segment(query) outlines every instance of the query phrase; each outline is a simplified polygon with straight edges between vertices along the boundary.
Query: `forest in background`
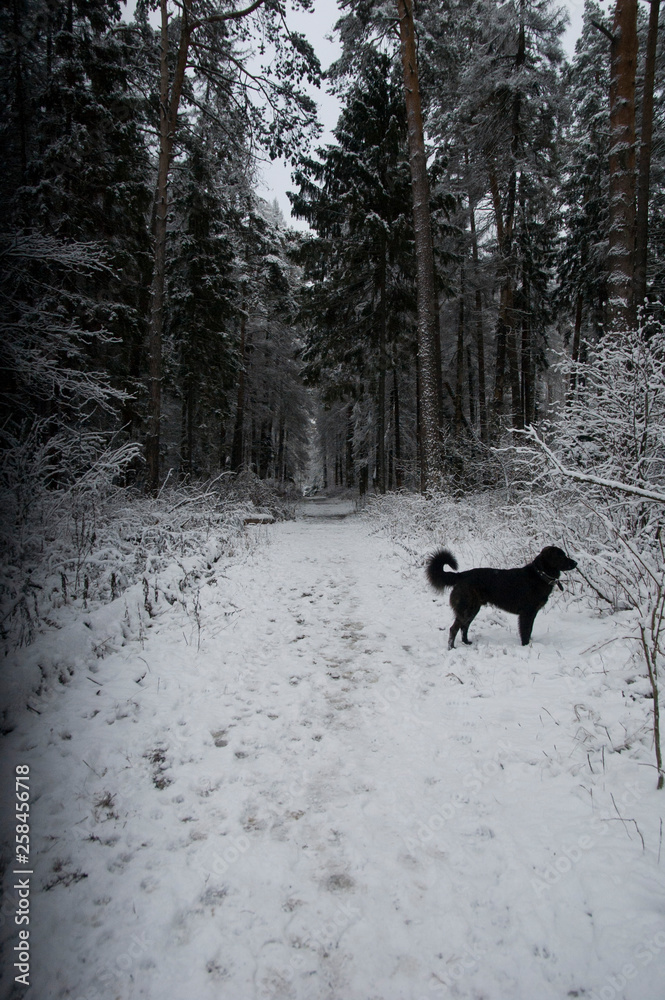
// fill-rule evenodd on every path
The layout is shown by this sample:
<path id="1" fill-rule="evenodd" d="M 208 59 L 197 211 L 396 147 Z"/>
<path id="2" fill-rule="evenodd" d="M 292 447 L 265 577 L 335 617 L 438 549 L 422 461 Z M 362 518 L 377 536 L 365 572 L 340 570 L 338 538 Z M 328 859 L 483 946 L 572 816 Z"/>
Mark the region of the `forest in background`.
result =
<path id="1" fill-rule="evenodd" d="M 126 482 L 157 491 L 167 475 L 190 481 L 245 469 L 262 479 L 348 486 L 361 492 L 420 486 L 423 365 L 417 331 L 418 273 L 397 5 L 357 0 L 343 4 L 338 28 L 344 52 L 327 76 L 343 107 L 331 144 L 314 150 L 317 111 L 302 84 L 320 80 L 318 59 L 303 36 L 292 33 L 281 2 L 139 3 L 130 24 L 116 1 L 15 0 L 2 10 L 2 144 L 3 448 L 60 484 L 86 474 L 99 456 L 114 453 Z M 659 5 L 620 1 L 611 12 L 590 1 L 572 63 L 561 52 L 564 11 L 548 0 L 418 2 L 414 10 L 429 185 L 436 333 L 432 346 L 440 476 L 450 484 L 492 483 L 497 476 L 489 446 L 502 442 L 506 429 L 538 424 L 565 393 L 555 362 L 561 352 L 576 361 L 617 321 L 625 328 L 660 321 L 665 291 L 665 45 L 657 30 Z M 634 102 L 628 164 L 613 163 L 612 40 L 634 18 L 633 63 L 621 69 Z M 258 159 L 288 155 L 294 164 L 293 210 L 312 230 L 297 234 L 254 190 Z M 611 207 L 631 201 L 626 218 Z"/>

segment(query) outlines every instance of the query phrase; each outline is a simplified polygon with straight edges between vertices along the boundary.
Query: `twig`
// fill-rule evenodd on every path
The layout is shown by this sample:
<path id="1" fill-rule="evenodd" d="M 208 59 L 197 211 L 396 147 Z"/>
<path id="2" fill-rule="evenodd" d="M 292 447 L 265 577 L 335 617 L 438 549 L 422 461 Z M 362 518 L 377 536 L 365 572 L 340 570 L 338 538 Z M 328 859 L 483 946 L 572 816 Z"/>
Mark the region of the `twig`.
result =
<path id="1" fill-rule="evenodd" d="M 623 823 L 626 830 L 628 837 L 629 835 L 626 826 L 626 822 L 632 822 L 634 823 L 642 844 L 643 850 L 645 850 L 645 844 L 644 839 L 641 833 L 637 824 L 636 820 L 631 818 L 625 820 L 620 814 L 613 795 L 614 794 L 610 793 L 612 801 L 618 816 L 619 820 Z M 608 818 L 608 821 L 612 820 L 614 818 Z"/>
<path id="2" fill-rule="evenodd" d="M 565 467 L 546 444 L 538 435 L 534 427 L 531 425 L 523 430 L 513 432 L 523 434 L 532 440 L 541 448 L 560 474 L 575 481 L 601 486 L 630 495 L 652 500 L 665 504 L 665 494 L 652 490 L 647 490 L 616 480 L 610 480 L 571 469 Z"/>
<path id="3" fill-rule="evenodd" d="M 662 790 L 665 784 L 665 773 L 663 769 L 663 765 L 660 738 L 660 716 L 659 693 L 657 675 L 656 657 L 658 645 L 658 635 L 656 635 L 654 648 L 650 650 L 647 645 L 645 627 L 641 623 L 640 628 L 642 644 L 653 695 L 653 725 L 656 761 L 658 773 L 657 789 Z"/>

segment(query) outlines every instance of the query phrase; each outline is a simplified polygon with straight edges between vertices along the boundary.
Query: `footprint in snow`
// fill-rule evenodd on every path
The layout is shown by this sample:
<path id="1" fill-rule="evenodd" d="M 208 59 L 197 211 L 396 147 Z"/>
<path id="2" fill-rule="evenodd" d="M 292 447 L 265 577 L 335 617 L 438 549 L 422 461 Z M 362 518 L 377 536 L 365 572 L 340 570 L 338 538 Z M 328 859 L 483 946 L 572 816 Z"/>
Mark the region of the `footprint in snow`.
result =
<path id="1" fill-rule="evenodd" d="M 331 892 L 349 891 L 355 888 L 356 884 L 354 879 L 347 873 L 344 872 L 340 873 L 334 873 L 330 875 L 324 880 L 322 884 L 325 889 Z"/>

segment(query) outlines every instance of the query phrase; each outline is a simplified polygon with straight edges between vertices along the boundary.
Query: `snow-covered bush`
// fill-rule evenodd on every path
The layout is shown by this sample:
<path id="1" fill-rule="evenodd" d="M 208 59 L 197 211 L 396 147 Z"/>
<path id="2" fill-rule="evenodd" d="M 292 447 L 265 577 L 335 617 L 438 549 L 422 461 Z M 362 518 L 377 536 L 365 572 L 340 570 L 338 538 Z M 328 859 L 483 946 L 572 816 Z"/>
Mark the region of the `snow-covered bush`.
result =
<path id="1" fill-rule="evenodd" d="M 246 545 L 244 522 L 254 508 L 251 502 L 224 495 L 214 486 L 166 487 L 154 498 L 118 484 L 128 463 L 136 461 L 135 446 L 105 447 L 99 438 L 96 456 L 90 439 L 86 443 L 87 469 L 61 487 L 49 482 L 50 455 L 64 442 L 53 439 L 39 441 L 34 435 L 6 451 L 0 470 L 0 501 L 3 511 L 1 536 L 0 606 L 1 636 L 5 654 L 18 646 L 29 644 L 40 629 L 59 624 L 65 609 L 73 605 L 86 608 L 112 601 L 135 582 L 151 578 L 169 565 L 195 555 L 210 564 Z"/>
<path id="2" fill-rule="evenodd" d="M 226 502 L 237 504 L 248 504 L 257 512 L 270 514 L 277 520 L 291 520 L 295 518 L 296 507 L 303 497 L 294 484 L 270 479 L 261 479 L 250 470 L 244 470 L 237 475 L 231 474 L 224 475 L 217 480 L 215 487 Z"/>
<path id="3" fill-rule="evenodd" d="M 580 561 L 580 570 L 599 599 L 614 608 L 632 611 L 638 652 L 645 658 L 654 698 L 654 728 L 660 788 L 664 782 L 659 742 L 658 669 L 665 624 L 665 547 L 662 530 L 665 507 L 665 330 L 661 325 L 627 334 L 607 334 L 597 345 L 590 345 L 583 362 L 564 361 L 560 367 L 569 387 L 565 404 L 542 434 L 531 427 L 525 432 L 529 444 L 518 449 L 526 468 L 534 471 L 532 493 L 522 498 L 521 506 L 555 523 Z"/>
<path id="4" fill-rule="evenodd" d="M 561 528 L 577 552 L 589 556 L 585 564 L 590 586 L 612 606 L 640 609 L 649 604 L 654 583 L 665 570 L 662 557 L 661 532 L 665 494 L 665 330 L 658 328 L 648 336 L 642 331 L 629 335 L 607 334 L 599 344 L 589 346 L 585 362 L 563 361 L 560 368 L 570 387 L 565 404 L 542 433 L 530 427 L 524 434 L 528 442 L 517 450 L 532 488 L 521 498 L 520 505 L 553 519 Z"/>
<path id="5" fill-rule="evenodd" d="M 550 519 L 544 519 L 539 511 L 515 503 L 515 487 L 470 492 L 466 495 L 453 496 L 442 493 L 419 494 L 401 493 L 368 496 L 363 512 L 380 531 L 388 535 L 399 550 L 403 551 L 408 565 L 413 572 L 421 573 L 426 557 L 436 548 L 449 547 L 455 555 L 463 569 L 480 564 L 499 566 L 520 565 L 532 558 L 547 544 L 562 544 L 561 534 Z M 567 590 L 575 586 L 572 578 L 567 583 Z"/>

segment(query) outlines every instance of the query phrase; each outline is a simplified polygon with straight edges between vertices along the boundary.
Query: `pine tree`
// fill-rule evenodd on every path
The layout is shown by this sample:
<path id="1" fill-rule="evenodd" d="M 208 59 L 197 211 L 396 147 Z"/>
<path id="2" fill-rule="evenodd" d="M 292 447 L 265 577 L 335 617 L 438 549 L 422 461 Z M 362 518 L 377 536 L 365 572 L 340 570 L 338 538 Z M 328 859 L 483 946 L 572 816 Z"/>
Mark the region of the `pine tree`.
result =
<path id="1" fill-rule="evenodd" d="M 232 150 L 218 128 L 202 118 L 186 137 L 183 152 L 173 171 L 173 189 L 176 208 L 167 248 L 168 278 L 166 287 L 167 321 L 165 325 L 165 391 L 174 393 L 181 403 L 181 435 L 179 463 L 181 474 L 189 478 L 210 475 L 219 461 L 219 436 L 221 424 L 228 411 L 228 399 L 235 377 L 233 325 L 236 291 L 233 279 L 234 253 L 234 231 L 237 224 L 235 205 L 229 205 Z"/>
<path id="2" fill-rule="evenodd" d="M 187 100 L 196 104 L 195 90 L 186 76 L 188 66 L 193 61 L 197 78 L 226 94 L 230 90 L 237 94 L 239 107 L 244 108 L 247 128 L 272 156 L 289 155 L 294 145 L 302 141 L 314 119 L 314 104 L 299 86 L 301 78 L 317 81 L 320 68 L 312 49 L 303 36 L 289 31 L 283 26 L 280 8 L 262 0 L 254 0 L 245 6 L 204 5 L 198 0 L 187 0 L 179 8 L 179 15 L 171 25 L 167 0 L 160 0 L 161 22 L 160 38 L 161 44 L 159 79 L 159 148 L 154 217 L 154 256 L 148 336 L 149 374 L 149 419 L 146 439 L 147 483 L 149 490 L 157 490 L 160 477 L 160 439 L 162 360 L 169 176 Z M 256 74 L 249 69 L 250 42 L 256 39 L 262 52 L 273 51 L 272 65 L 266 65 Z M 312 0 L 298 0 L 298 5 L 308 10 Z M 254 90 L 262 97 L 254 103 Z"/>
<path id="3" fill-rule="evenodd" d="M 456 254 L 467 259 L 461 271 L 472 281 L 477 331 L 491 313 L 482 314 L 481 255 L 476 220 L 479 205 L 491 205 L 494 234 L 487 225 L 482 240 L 483 273 L 494 272 L 489 291 L 496 314 L 493 408 L 495 418 L 504 414 L 510 391 L 510 420 L 518 428 L 533 418 L 536 403 L 535 372 L 542 359 L 550 308 L 547 299 L 552 257 L 544 250 L 556 235 L 557 142 L 562 110 L 559 69 L 563 61 L 560 39 L 564 26 L 563 14 L 546 0 L 521 0 L 497 5 L 478 0 L 449 0 L 442 15 L 438 5 L 424 3 L 421 8 L 428 101 L 428 127 L 448 166 L 450 188 L 466 207 L 466 234 L 457 243 Z M 476 335 L 480 411 L 485 367 L 483 337 Z M 462 350 L 458 350 L 458 387 L 462 376 Z M 488 256 L 491 235 L 495 237 L 492 258 Z M 466 297 L 460 287 L 460 309 Z"/>
<path id="4" fill-rule="evenodd" d="M 344 106 L 334 133 L 336 143 L 318 151 L 319 159 L 303 158 L 294 175 L 300 191 L 290 195 L 296 215 L 307 219 L 318 236 L 304 241 L 301 253 L 307 282 L 303 312 L 309 333 L 305 355 L 307 379 L 320 386 L 328 406 L 336 406 L 344 425 L 337 439 L 347 482 L 371 483 L 382 493 L 387 487 L 390 455 L 400 449 L 399 405 L 394 386 L 406 357 L 412 365 L 415 347 L 413 320 L 406 310 L 415 311 L 413 234 L 410 207 L 410 181 L 406 147 L 406 117 L 399 79 L 387 55 L 367 50 L 355 80 L 344 96 Z M 360 414 L 370 424 L 360 432 Z"/>
<path id="5" fill-rule="evenodd" d="M 63 253 L 71 243 L 94 241 L 103 251 L 106 269 L 88 269 L 76 277 L 61 271 L 71 317 L 85 329 L 103 327 L 122 342 L 122 347 L 96 344 L 91 361 L 108 369 L 117 385 L 126 391 L 122 421 L 131 433 L 138 433 L 140 416 L 132 396 L 139 383 L 149 261 L 149 236 L 146 217 L 149 206 L 149 160 L 143 129 L 143 106 L 134 86 L 137 68 L 131 30 L 120 23 L 120 6 L 115 2 L 53 4 L 16 1 L 11 12 L 13 31 L 7 36 L 0 57 L 8 111 L 3 146 L 7 174 L 0 198 L 0 212 L 6 232 L 40 234 L 46 239 L 62 241 Z"/>
<path id="6" fill-rule="evenodd" d="M 607 109 L 607 96 L 609 88 L 609 68 L 606 56 L 606 41 L 597 28 L 601 24 L 609 30 L 601 8 L 592 0 L 586 0 L 582 30 L 566 80 L 570 106 L 569 119 L 566 126 L 562 160 L 562 187 L 565 234 L 561 244 L 559 269 L 561 288 L 560 305 L 565 305 L 573 317 L 572 357 L 578 361 L 584 336 L 598 337 L 605 325 L 608 275 L 608 189 L 609 125 Z"/>
<path id="7" fill-rule="evenodd" d="M 638 50 L 637 17 L 638 0 L 617 0 L 610 40 L 610 137 L 609 170 L 610 185 L 609 198 L 609 308 L 608 327 L 615 329 L 633 329 L 636 322 L 636 311 L 634 278 L 635 256 L 636 166 L 635 94 Z"/>
<path id="8" fill-rule="evenodd" d="M 296 315 L 301 273 L 294 262 L 294 235 L 286 229 L 279 210 L 250 195 L 234 236 L 236 266 L 234 278 L 236 287 L 235 396 L 224 434 L 226 461 L 232 471 L 249 470 L 260 477 L 281 480 L 296 479 L 305 468 L 309 438 L 310 400 L 300 378 L 299 354 L 303 346 Z"/>
<path id="9" fill-rule="evenodd" d="M 651 197 L 651 165 L 653 149 L 655 83 L 658 53 L 658 37 L 660 0 L 651 0 L 648 27 L 645 48 L 643 92 L 641 106 L 641 120 L 635 232 L 635 259 L 634 263 L 635 301 L 638 308 L 643 306 L 647 298 L 648 282 L 649 232 L 649 208 Z"/>

